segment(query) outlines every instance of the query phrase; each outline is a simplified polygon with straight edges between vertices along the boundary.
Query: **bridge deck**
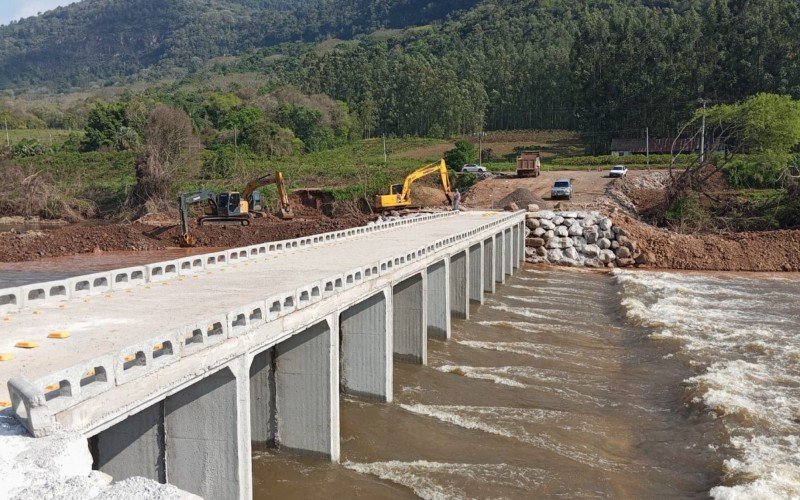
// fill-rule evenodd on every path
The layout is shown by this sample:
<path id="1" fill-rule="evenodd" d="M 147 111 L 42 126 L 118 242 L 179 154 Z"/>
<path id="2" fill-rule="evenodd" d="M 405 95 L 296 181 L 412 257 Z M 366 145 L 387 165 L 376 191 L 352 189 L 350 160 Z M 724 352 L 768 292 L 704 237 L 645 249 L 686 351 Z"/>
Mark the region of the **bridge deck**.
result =
<path id="1" fill-rule="evenodd" d="M 166 331 L 185 329 L 201 320 L 216 315 L 225 315 L 235 308 L 299 289 L 313 282 L 323 282 L 338 274 L 344 274 L 356 268 L 374 267 L 382 260 L 416 250 L 450 235 L 476 229 L 507 214 L 488 212 L 469 212 L 454 216 L 427 221 L 275 255 L 250 259 L 218 269 L 208 270 L 158 283 L 152 283 L 85 299 L 77 299 L 7 314 L 5 322 L 0 318 L 0 352 L 13 352 L 14 360 L 0 362 L 0 401 L 9 399 L 6 385 L 9 378 L 20 375 L 34 381 L 44 376 L 105 355 L 119 354 L 120 350 L 140 342 L 145 342 Z M 13 347 L 20 340 L 39 342 L 39 348 L 27 349 Z M 47 338 L 52 331 L 68 331 L 71 337 L 62 340 Z"/>

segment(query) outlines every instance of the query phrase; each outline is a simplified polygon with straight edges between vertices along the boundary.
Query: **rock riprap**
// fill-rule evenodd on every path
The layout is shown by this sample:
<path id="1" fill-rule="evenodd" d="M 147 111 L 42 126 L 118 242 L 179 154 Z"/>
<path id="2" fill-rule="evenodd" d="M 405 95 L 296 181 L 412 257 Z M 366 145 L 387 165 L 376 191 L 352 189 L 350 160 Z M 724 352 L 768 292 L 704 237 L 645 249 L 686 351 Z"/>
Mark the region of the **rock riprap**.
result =
<path id="1" fill-rule="evenodd" d="M 646 255 L 641 252 L 637 244 L 623 228 L 614 226 L 612 219 L 596 211 L 562 211 L 540 210 L 537 205 L 529 205 L 526 220 L 526 261 L 530 263 L 547 263 L 577 267 L 608 268 L 629 266 L 646 263 Z"/>

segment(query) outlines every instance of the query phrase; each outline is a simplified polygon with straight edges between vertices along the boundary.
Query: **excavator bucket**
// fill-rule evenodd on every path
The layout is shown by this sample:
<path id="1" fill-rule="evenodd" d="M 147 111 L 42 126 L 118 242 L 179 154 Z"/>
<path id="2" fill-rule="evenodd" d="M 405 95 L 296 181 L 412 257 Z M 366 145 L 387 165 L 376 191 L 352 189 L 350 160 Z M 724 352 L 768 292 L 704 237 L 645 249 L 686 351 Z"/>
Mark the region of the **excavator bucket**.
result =
<path id="1" fill-rule="evenodd" d="M 294 214 L 291 208 L 281 208 L 279 214 L 280 219 L 285 220 L 291 220 L 294 218 Z"/>
<path id="2" fill-rule="evenodd" d="M 196 243 L 196 239 L 190 235 L 189 234 L 185 234 L 181 236 L 180 241 L 180 246 L 183 247 L 193 247 Z"/>

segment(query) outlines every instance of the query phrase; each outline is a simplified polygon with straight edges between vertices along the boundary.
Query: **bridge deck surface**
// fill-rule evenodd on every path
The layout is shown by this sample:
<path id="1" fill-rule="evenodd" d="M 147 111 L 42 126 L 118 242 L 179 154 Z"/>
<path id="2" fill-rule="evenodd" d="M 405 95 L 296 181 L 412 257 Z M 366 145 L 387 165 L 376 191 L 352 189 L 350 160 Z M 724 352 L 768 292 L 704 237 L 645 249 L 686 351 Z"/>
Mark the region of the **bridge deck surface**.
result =
<path id="1" fill-rule="evenodd" d="M 0 352 L 13 352 L 14 360 L 0 362 L 0 400 L 8 400 L 7 381 L 10 377 L 21 375 L 33 380 L 99 356 L 115 353 L 128 346 L 154 338 L 161 333 L 186 327 L 203 318 L 214 315 L 223 315 L 238 307 L 284 293 L 356 268 L 376 265 L 380 260 L 416 250 L 443 238 L 477 228 L 504 215 L 490 212 L 467 212 L 459 215 L 419 223 L 267 257 L 261 257 L 179 279 L 172 279 L 163 283 L 154 283 L 91 298 L 88 302 L 79 299 L 9 314 L 7 321 L 0 321 Z M 14 348 L 15 343 L 21 340 L 38 341 L 40 346 L 34 349 Z M 70 338 L 62 340 L 46 338 L 54 330 L 70 332 Z"/>

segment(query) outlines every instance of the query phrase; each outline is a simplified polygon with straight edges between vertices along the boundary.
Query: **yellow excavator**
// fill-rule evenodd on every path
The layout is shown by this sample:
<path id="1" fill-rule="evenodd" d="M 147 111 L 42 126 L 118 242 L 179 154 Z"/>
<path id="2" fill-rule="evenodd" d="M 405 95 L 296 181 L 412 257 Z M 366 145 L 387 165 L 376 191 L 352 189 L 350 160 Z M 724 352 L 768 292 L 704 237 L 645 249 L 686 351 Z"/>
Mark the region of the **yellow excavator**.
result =
<path id="1" fill-rule="evenodd" d="M 387 210 L 407 208 L 412 205 L 411 194 L 411 187 L 414 182 L 423 177 L 433 174 L 438 173 L 440 177 L 442 188 L 446 197 L 448 202 L 452 202 L 449 172 L 445 162 L 442 158 L 439 162 L 428 165 L 416 170 L 407 176 L 403 184 L 396 184 L 389 187 L 388 194 L 380 194 L 375 196 L 375 207 L 379 210 Z"/>
<path id="2" fill-rule="evenodd" d="M 250 225 L 250 219 L 254 217 L 263 217 L 263 198 L 257 188 L 271 184 L 275 184 L 278 190 L 280 206 L 278 216 L 284 220 L 289 220 L 294 218 L 286 190 L 283 176 L 281 172 L 277 172 L 250 181 L 242 192 L 225 192 L 219 193 L 209 190 L 201 190 L 196 192 L 182 194 L 179 198 L 179 204 L 181 231 L 180 242 L 182 246 L 191 246 L 195 245 L 195 239 L 189 234 L 189 206 L 200 203 L 205 203 L 205 214 L 197 220 L 201 226 L 207 223 L 238 223 L 244 226 Z"/>

